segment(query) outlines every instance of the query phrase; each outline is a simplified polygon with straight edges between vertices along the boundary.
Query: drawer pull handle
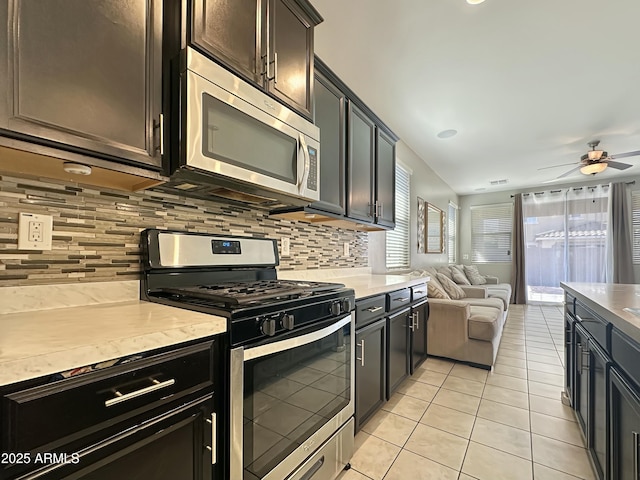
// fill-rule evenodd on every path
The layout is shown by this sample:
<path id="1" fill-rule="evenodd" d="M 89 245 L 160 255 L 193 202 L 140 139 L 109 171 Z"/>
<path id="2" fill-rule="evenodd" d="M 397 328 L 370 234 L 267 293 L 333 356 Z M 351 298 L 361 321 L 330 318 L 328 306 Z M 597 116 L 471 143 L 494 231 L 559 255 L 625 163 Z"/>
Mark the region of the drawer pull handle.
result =
<path id="1" fill-rule="evenodd" d="M 152 380 L 153 385 L 125 394 L 120 393 L 119 391 L 115 391 L 116 397 L 105 401 L 105 406 L 109 407 L 149 393 L 155 391 L 168 387 L 175 384 L 175 379 L 167 380 L 163 382 L 160 382 L 156 379 Z"/>
<path id="2" fill-rule="evenodd" d="M 416 294 L 423 294 L 426 292 L 423 290 L 417 290 L 413 292 Z"/>
<path id="3" fill-rule="evenodd" d="M 383 307 L 381 306 L 376 306 L 374 307 L 370 307 L 365 310 L 369 311 L 367 312 L 374 313 L 383 309 Z"/>
<path id="4" fill-rule="evenodd" d="M 405 302 L 409 301 L 411 299 L 408 297 L 402 297 L 400 298 L 394 299 L 394 301 Z"/>

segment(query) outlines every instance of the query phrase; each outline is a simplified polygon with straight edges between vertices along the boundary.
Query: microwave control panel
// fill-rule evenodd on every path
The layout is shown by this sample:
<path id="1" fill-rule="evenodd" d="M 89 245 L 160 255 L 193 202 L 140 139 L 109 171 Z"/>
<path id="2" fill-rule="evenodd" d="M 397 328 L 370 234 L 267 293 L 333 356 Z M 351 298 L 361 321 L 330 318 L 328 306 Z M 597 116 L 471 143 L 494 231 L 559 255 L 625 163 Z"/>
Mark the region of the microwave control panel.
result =
<path id="1" fill-rule="evenodd" d="M 309 155 L 310 166 L 309 169 L 309 174 L 307 180 L 307 188 L 314 191 L 318 190 L 317 184 L 318 172 L 318 167 L 317 150 L 312 147 L 307 147 Z"/>

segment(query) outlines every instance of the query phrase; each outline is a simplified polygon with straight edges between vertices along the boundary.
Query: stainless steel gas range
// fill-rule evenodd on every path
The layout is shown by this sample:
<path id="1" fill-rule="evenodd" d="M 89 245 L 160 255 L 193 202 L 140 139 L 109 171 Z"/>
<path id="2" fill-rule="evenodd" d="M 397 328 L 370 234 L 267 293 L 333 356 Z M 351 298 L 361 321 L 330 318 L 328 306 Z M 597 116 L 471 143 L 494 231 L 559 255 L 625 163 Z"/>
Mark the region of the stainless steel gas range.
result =
<path id="1" fill-rule="evenodd" d="M 354 430 L 354 339 L 351 312 L 355 304 L 353 291 L 342 284 L 278 280 L 275 267 L 279 264 L 276 240 L 156 230 L 142 231 L 144 273 L 140 295 L 147 300 L 223 316 L 229 321 L 227 432 L 229 451 L 226 475 L 233 480 L 333 480 L 346 467 L 353 452 Z"/>

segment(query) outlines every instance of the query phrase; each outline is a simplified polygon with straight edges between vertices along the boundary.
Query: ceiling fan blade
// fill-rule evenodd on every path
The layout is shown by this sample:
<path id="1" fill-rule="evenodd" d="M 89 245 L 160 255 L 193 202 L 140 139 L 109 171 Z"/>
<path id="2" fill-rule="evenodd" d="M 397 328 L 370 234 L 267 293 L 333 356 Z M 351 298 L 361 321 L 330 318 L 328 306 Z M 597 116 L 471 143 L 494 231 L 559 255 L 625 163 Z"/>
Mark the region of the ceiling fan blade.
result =
<path id="1" fill-rule="evenodd" d="M 583 165 L 580 165 L 572 169 L 557 177 L 556 178 L 556 179 L 560 179 L 566 177 L 579 170 L 582 166 Z"/>
<path id="2" fill-rule="evenodd" d="M 609 158 L 614 159 L 636 156 L 640 155 L 640 150 L 636 151 L 635 151 L 610 155 Z"/>
<path id="3" fill-rule="evenodd" d="M 631 167 L 632 165 L 620 162 L 611 161 L 607 161 L 608 166 L 619 170 L 626 170 L 626 169 Z"/>
<path id="4" fill-rule="evenodd" d="M 570 175 L 578 170 L 583 166 L 581 165 L 580 165 L 576 167 L 551 180 L 543 181 L 544 184 L 557 182 L 557 181 L 562 179 Z"/>
<path id="5" fill-rule="evenodd" d="M 536 169 L 539 170 L 543 170 L 553 168 L 570 165 L 574 165 L 578 162 L 572 162 L 570 163 L 560 164 L 551 166 L 543 167 Z"/>

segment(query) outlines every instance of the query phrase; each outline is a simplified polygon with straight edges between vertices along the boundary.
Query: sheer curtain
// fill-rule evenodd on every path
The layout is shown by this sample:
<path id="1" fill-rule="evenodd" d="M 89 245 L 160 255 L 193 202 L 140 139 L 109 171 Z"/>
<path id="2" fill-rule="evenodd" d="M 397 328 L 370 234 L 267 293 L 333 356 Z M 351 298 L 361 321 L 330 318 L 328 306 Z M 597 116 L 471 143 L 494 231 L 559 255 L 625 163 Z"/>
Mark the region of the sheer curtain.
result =
<path id="1" fill-rule="evenodd" d="M 607 250 L 608 198 L 609 185 L 600 185 L 595 187 L 571 188 L 567 194 L 567 271 L 566 280 L 572 282 L 606 282 L 607 264 Z"/>
<path id="2" fill-rule="evenodd" d="M 563 301 L 563 293 L 559 283 L 565 279 L 565 258 L 566 252 L 565 243 L 566 191 L 552 191 L 523 195 L 523 213 L 525 244 L 525 265 L 527 292 L 527 303 L 557 303 Z"/>

